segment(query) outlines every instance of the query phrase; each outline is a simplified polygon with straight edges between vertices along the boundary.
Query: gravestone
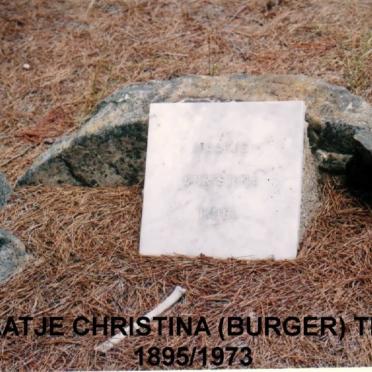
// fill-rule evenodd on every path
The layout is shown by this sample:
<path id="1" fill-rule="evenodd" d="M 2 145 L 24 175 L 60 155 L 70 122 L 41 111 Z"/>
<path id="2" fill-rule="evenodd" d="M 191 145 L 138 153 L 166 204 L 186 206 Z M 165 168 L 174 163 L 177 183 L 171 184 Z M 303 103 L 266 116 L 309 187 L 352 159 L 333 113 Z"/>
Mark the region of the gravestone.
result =
<path id="1" fill-rule="evenodd" d="M 301 101 L 259 102 L 158 103 L 150 105 L 150 115 L 144 193 L 144 199 L 140 243 L 140 252 L 145 255 L 180 254 L 195 256 L 201 254 L 221 258 L 260 258 L 290 259 L 295 258 L 299 241 L 301 196 L 305 122 L 305 104 Z"/>

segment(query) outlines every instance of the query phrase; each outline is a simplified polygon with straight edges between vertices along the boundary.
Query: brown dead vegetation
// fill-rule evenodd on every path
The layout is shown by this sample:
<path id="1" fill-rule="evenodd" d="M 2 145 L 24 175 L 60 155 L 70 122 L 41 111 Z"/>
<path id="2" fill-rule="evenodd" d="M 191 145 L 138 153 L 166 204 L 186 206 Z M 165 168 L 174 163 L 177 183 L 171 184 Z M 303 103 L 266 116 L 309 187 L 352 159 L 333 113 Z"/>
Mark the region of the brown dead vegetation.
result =
<path id="1" fill-rule="evenodd" d="M 27 142 L 35 143 L 39 144 L 45 142 L 50 144 L 54 142 L 54 139 L 60 136 L 65 133 L 73 126 L 71 116 L 67 113 L 66 113 L 62 107 L 58 106 L 50 111 L 35 125 L 31 127 L 22 129 L 16 133 L 16 137 Z"/>
<path id="2" fill-rule="evenodd" d="M 372 366 L 372 336 L 358 336 L 353 319 L 354 315 L 369 315 L 372 307 L 372 211 L 333 186 L 326 185 L 323 207 L 303 241 L 298 257 L 295 261 L 256 261 L 218 260 L 209 258 L 165 257 L 150 258 L 138 255 L 138 243 L 141 201 L 140 188 L 120 188 L 88 189 L 72 187 L 53 189 L 38 187 L 22 189 L 13 196 L 13 201 L 0 215 L 4 227 L 10 229 L 26 243 L 34 259 L 24 270 L 0 287 L 0 319 L 13 315 L 28 315 L 38 318 L 45 316 L 64 316 L 64 337 L 9 337 L 0 340 L 1 365 L 4 370 L 104 369 L 138 369 L 138 363 L 133 353 L 137 347 L 224 346 L 249 345 L 253 350 L 253 367 L 358 366 Z M 168 316 L 191 316 L 196 319 L 204 315 L 213 331 L 211 337 L 159 337 L 155 335 L 128 338 L 105 356 L 95 353 L 94 346 L 107 338 L 103 335 L 74 337 L 71 332 L 71 322 L 77 315 L 140 317 L 162 300 L 176 284 L 187 288 L 186 298 L 168 312 Z M 221 341 L 214 327 L 221 316 L 271 316 L 342 316 L 350 328 L 341 342 L 336 336 L 312 337 L 273 336 L 254 338 L 248 336 L 234 337 Z"/>
<path id="3" fill-rule="evenodd" d="M 231 73 L 301 73 L 322 78 L 333 83 L 344 85 L 371 102 L 372 64 L 371 46 L 372 6 L 369 0 L 286 0 L 267 6 L 267 1 L 219 0 L 156 0 L 98 0 L 94 1 L 0 0 L 0 147 L 1 151 L 0 168 L 13 182 L 35 158 L 59 135 L 75 128 L 102 98 L 126 83 L 170 78 L 187 74 L 217 75 Z M 15 315 L 47 316 L 63 315 L 67 322 L 79 314 L 140 316 L 157 303 L 178 283 L 188 289 L 186 299 L 171 311 L 169 315 L 206 316 L 211 324 L 222 315 L 324 315 L 343 316 L 348 322 L 354 314 L 369 315 L 372 307 L 372 214 L 368 207 L 351 198 L 343 191 L 326 186 L 324 207 L 304 239 L 297 261 L 292 262 L 215 260 L 203 257 L 194 259 L 178 257 L 145 258 L 137 253 L 141 200 L 139 188 L 90 189 L 69 187 L 52 189 L 43 187 L 28 188 L 16 191 L 10 204 L 0 213 L 0 226 L 12 231 L 23 240 L 35 259 L 22 272 L 0 287 L 0 318 Z M 93 347 L 105 337 L 10 337 L 0 341 L 0 370 L 92 369 L 139 368 L 132 352 L 139 346 L 220 346 L 247 343 L 253 348 L 254 367 L 315 366 L 372 366 L 372 338 L 356 336 L 356 329 L 341 341 L 334 337 L 314 338 L 267 337 L 254 340 L 241 337 L 221 342 L 218 338 L 152 337 L 128 339 L 106 357 L 94 353 Z"/>
<path id="4" fill-rule="evenodd" d="M 155 79 L 165 79 L 187 74 L 215 75 L 233 73 L 300 73 L 323 78 L 330 82 L 344 85 L 371 101 L 372 65 L 371 45 L 372 41 L 372 6 L 369 0 L 313 0 L 305 1 L 295 0 L 273 1 L 269 7 L 266 0 L 186 0 L 125 0 L 70 1 L 24 0 L 10 1 L 0 0 L 0 32 L 2 39 L 0 48 L 0 98 L 0 140 L 2 152 L 0 167 L 13 181 L 48 144 L 34 147 L 16 137 L 16 133 L 27 133 L 27 138 L 39 138 L 39 125 L 49 113 L 62 107 L 68 118 L 66 124 L 48 125 L 43 132 L 42 139 L 51 138 L 70 127 L 70 119 L 75 128 L 102 98 L 124 84 Z M 26 151 L 25 155 L 11 159 Z M 28 63 L 29 69 L 23 68 Z"/>

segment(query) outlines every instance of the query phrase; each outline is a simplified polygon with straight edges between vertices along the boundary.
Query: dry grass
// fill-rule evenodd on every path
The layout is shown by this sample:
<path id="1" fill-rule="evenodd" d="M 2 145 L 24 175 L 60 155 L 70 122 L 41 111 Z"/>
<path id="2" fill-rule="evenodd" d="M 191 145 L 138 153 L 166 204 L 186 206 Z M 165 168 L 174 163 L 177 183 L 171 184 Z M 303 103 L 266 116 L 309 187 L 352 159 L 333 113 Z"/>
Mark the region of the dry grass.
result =
<path id="1" fill-rule="evenodd" d="M 125 83 L 167 78 L 186 74 L 267 73 L 302 73 L 323 78 L 333 83 L 345 85 L 371 102 L 372 65 L 371 46 L 372 7 L 370 0 L 286 0 L 268 12 L 263 1 L 223 0 L 166 0 L 98 0 L 87 13 L 90 1 L 0 0 L 0 98 L 0 168 L 13 181 L 60 134 L 73 130 L 102 98 Z M 298 259 L 293 262 L 218 260 L 206 258 L 141 258 L 137 251 L 141 198 L 138 188 L 88 189 L 67 187 L 54 189 L 40 187 L 18 190 L 7 208 L 0 213 L 0 225 L 12 231 L 22 239 L 34 256 L 34 261 L 20 274 L 0 287 L 0 317 L 29 314 L 35 316 L 63 315 L 67 322 L 77 315 L 141 315 L 156 304 L 178 283 L 189 290 L 185 301 L 172 310 L 170 315 L 195 316 L 205 315 L 211 324 L 222 315 L 341 315 L 348 321 L 355 314 L 370 315 L 372 283 L 371 210 L 328 186 L 326 190 L 326 203 L 303 243 Z M 372 337 L 358 337 L 354 330 L 341 342 L 332 337 L 316 338 L 271 337 L 252 340 L 237 338 L 223 342 L 215 338 L 137 338 L 128 340 L 106 357 L 94 354 L 93 348 L 103 337 L 61 338 L 25 337 L 1 339 L 0 370 L 81 368 L 139 368 L 132 352 L 137 346 L 228 345 L 246 342 L 254 349 L 254 367 L 372 365 Z M 31 64 L 29 70 L 22 67 L 25 63 Z"/>
<path id="2" fill-rule="evenodd" d="M 302 73 L 323 78 L 331 82 L 344 85 L 371 101 L 372 65 L 371 45 L 372 7 L 370 0 L 283 0 L 280 5 L 267 11 L 264 0 L 187 0 L 98 0 L 87 13 L 90 1 L 0 0 L 0 33 L 2 37 L 0 53 L 0 98 L 0 136 L 2 156 L 0 167 L 13 181 L 48 144 L 51 138 L 77 124 L 89 113 L 99 100 L 123 84 L 154 79 L 165 79 L 186 74 L 269 73 Z M 65 123 L 52 120 L 56 110 L 62 110 L 67 119 Z M 32 131 L 37 130 L 42 122 L 43 136 L 35 135 L 31 145 L 29 140 Z M 19 137 L 14 134 L 25 131 L 29 135 Z M 31 66 L 29 70 L 22 69 L 25 62 Z"/>
<path id="3" fill-rule="evenodd" d="M 163 299 L 176 284 L 187 287 L 186 299 L 170 311 L 168 315 L 199 318 L 202 314 L 213 327 L 221 316 L 329 316 L 341 316 L 350 325 L 354 315 L 370 315 L 372 304 L 372 213 L 368 208 L 328 185 L 325 191 L 325 204 L 303 243 L 297 260 L 292 262 L 220 260 L 203 257 L 198 258 L 170 257 L 149 258 L 138 256 L 138 241 L 141 200 L 139 188 L 84 189 L 71 187 L 58 189 L 32 188 L 21 190 L 14 197 L 14 201 L 0 215 L 3 224 L 22 238 L 36 259 L 22 272 L 0 288 L 0 318 L 10 315 L 30 315 L 36 317 L 56 315 L 65 316 L 65 337 L 8 337 L 0 341 L 1 368 L 5 370 L 34 369 L 41 370 L 62 369 L 138 369 L 134 351 L 139 346 L 225 346 L 248 344 L 253 348 L 254 367 L 357 366 L 370 366 L 372 362 L 372 336 L 358 337 L 354 326 L 341 342 L 336 336 L 312 337 L 265 337 L 261 338 L 237 337 L 220 341 L 216 333 L 211 337 L 166 337 L 150 336 L 127 339 L 105 357 L 94 353 L 93 347 L 106 337 L 99 336 L 72 337 L 69 326 L 74 317 L 83 314 L 87 316 L 140 316 Z"/>

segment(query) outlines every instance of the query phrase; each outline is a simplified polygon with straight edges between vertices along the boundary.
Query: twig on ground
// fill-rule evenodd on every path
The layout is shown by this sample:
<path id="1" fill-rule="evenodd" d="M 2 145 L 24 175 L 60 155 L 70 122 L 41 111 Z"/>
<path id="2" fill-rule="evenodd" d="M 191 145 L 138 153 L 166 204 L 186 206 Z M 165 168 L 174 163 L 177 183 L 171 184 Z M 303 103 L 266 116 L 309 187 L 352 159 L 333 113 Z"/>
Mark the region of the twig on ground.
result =
<path id="1" fill-rule="evenodd" d="M 172 293 L 161 303 L 152 310 L 144 316 L 151 321 L 155 317 L 160 315 L 170 308 L 179 301 L 186 291 L 185 289 L 179 286 L 176 286 Z M 95 347 L 95 351 L 97 351 L 105 353 L 109 351 L 113 347 L 122 341 L 126 337 L 123 333 L 119 333 L 114 336 L 108 340 Z M 138 329 L 138 325 L 136 322 L 134 325 L 134 329 Z M 125 327 L 126 334 L 128 330 L 129 332 L 129 327 Z"/>
<path id="2" fill-rule="evenodd" d="M 87 16 L 93 7 L 94 7 L 96 0 L 91 0 L 86 12 Z"/>

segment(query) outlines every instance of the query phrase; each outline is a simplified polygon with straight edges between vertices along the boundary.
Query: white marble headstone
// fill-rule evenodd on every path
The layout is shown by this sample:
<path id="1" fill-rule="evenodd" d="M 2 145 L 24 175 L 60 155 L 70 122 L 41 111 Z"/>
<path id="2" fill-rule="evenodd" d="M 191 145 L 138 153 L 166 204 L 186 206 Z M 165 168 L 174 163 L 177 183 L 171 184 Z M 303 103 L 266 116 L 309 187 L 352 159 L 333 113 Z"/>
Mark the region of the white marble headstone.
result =
<path id="1" fill-rule="evenodd" d="M 280 102 L 181 103 L 157 103 L 151 105 L 149 127 L 140 246 L 140 253 L 146 255 L 177 254 L 194 256 L 201 254 L 221 258 L 233 257 L 251 259 L 272 258 L 279 259 L 291 259 L 296 257 L 299 237 L 305 110 L 303 101 Z"/>

